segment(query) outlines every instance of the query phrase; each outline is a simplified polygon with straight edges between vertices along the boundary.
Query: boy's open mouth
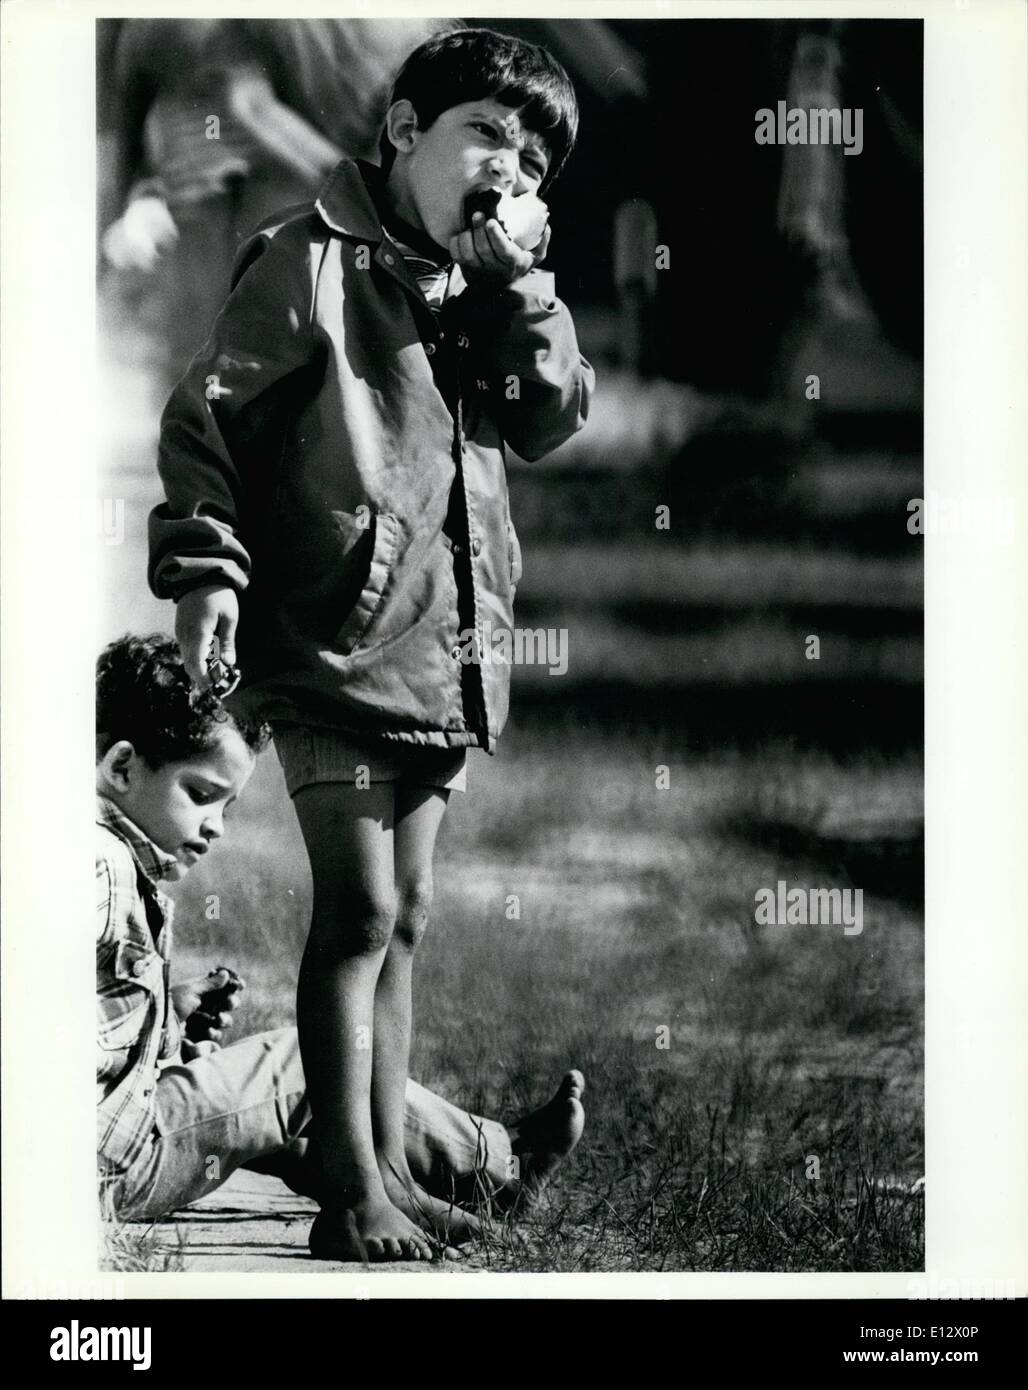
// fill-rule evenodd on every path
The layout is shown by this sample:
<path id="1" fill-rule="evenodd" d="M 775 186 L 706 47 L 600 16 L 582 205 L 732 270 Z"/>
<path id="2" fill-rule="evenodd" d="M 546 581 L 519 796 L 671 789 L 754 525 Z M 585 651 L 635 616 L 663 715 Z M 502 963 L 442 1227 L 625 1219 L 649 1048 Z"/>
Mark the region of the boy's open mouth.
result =
<path id="1" fill-rule="evenodd" d="M 487 186 L 474 189 L 465 197 L 463 207 L 463 226 L 467 229 L 472 228 L 474 213 L 481 211 L 486 219 L 495 216 L 502 194 L 502 189 L 492 186 Z"/>

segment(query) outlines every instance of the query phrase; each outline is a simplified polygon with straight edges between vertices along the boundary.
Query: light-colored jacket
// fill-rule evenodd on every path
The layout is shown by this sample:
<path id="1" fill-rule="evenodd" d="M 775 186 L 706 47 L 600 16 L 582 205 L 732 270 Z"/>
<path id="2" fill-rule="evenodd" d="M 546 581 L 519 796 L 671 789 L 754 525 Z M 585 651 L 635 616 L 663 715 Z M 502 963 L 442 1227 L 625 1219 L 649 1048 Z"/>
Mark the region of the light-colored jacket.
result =
<path id="1" fill-rule="evenodd" d="M 510 669 L 500 662 L 467 662 L 467 634 L 511 629 L 513 593 L 521 572 L 520 550 L 509 513 L 504 444 L 529 461 L 540 458 L 583 427 L 595 375 L 579 351 L 571 315 L 555 296 L 552 275 L 536 269 L 504 289 L 462 285 L 434 315 L 382 225 L 357 162 L 340 162 L 314 205 L 291 209 L 258 230 L 240 252 L 232 292 L 209 338 L 175 391 L 163 414 L 158 464 L 168 500 L 151 513 L 150 583 L 157 596 L 178 598 L 192 586 L 227 583 L 241 593 L 238 651 L 244 704 L 269 719 L 296 720 L 419 745 L 493 748 L 507 717 Z"/>

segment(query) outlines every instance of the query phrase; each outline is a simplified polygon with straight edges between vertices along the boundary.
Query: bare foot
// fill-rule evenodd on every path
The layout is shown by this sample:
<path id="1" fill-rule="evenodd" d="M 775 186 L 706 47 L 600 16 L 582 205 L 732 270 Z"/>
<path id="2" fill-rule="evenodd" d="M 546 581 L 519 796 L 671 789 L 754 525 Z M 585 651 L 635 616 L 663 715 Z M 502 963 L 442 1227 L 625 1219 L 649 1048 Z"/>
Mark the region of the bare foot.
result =
<path id="1" fill-rule="evenodd" d="M 383 1160 L 381 1171 L 384 1186 L 390 1199 L 398 1209 L 438 1238 L 448 1248 L 456 1247 L 481 1234 L 481 1226 L 477 1219 L 462 1207 L 431 1195 L 415 1181 L 406 1167 Z"/>
<path id="2" fill-rule="evenodd" d="M 316 1217 L 309 1235 L 309 1249 L 315 1257 L 349 1262 L 415 1260 L 432 1260 L 432 1246 L 422 1230 L 382 1194 L 381 1198 L 369 1198 L 350 1207 L 324 1206 Z"/>
<path id="3" fill-rule="evenodd" d="M 511 1140 L 512 1153 L 519 1160 L 521 1181 L 519 1187 L 501 1190 L 493 1200 L 501 1210 L 515 1206 L 523 1209 L 535 1204 L 555 1171 L 572 1151 L 581 1138 L 585 1123 L 585 1112 L 581 1100 L 585 1087 L 585 1078 L 579 1070 L 571 1070 L 565 1074 L 555 1094 L 547 1104 L 507 1127 Z"/>

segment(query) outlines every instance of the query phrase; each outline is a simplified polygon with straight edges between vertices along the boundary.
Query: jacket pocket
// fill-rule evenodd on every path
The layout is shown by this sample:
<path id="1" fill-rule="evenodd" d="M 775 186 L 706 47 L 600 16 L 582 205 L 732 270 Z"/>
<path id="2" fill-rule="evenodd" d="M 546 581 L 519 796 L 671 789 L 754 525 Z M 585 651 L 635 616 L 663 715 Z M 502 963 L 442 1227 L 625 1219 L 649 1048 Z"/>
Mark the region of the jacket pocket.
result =
<path id="1" fill-rule="evenodd" d="M 333 638 L 333 645 L 346 656 L 354 654 L 362 642 L 367 640 L 380 613 L 385 589 L 393 566 L 400 530 L 398 518 L 391 513 L 376 513 L 373 519 L 373 540 L 368 574 L 356 603 Z"/>
<path id="2" fill-rule="evenodd" d="M 164 958 L 157 952 L 143 947 L 132 940 L 119 941 L 115 954 L 113 965 L 114 975 L 122 985 L 133 985 L 155 996 L 162 994 L 164 978 Z"/>
<path id="3" fill-rule="evenodd" d="M 126 1051 L 134 1046 L 147 1029 L 152 1027 L 158 1005 L 164 990 L 164 960 L 159 954 L 131 940 L 122 940 L 118 944 L 102 979 L 98 976 L 97 986 L 98 1046 L 101 1055 Z"/>

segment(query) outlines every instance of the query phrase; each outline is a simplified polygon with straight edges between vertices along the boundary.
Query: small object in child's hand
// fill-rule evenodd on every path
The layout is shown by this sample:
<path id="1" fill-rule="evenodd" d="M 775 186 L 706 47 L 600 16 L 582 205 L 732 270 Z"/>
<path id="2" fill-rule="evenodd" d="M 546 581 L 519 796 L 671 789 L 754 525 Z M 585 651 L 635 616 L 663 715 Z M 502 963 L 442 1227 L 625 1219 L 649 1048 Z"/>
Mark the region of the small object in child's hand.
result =
<path id="1" fill-rule="evenodd" d="M 547 226 L 549 214 L 546 204 L 534 194 L 527 193 L 515 196 L 494 187 L 472 191 L 463 201 L 465 228 L 472 229 L 475 212 L 481 212 L 485 220 L 493 218 L 499 221 L 506 234 L 522 249 L 532 251 L 539 244 Z"/>
<path id="2" fill-rule="evenodd" d="M 204 689 L 194 686 L 190 692 L 190 704 L 194 705 L 209 692 L 219 699 L 225 699 L 235 691 L 241 679 L 240 667 L 224 662 L 220 656 L 214 654 L 214 643 L 212 642 L 211 653 L 205 661 L 210 685 Z"/>
<path id="3" fill-rule="evenodd" d="M 219 965 L 208 973 L 208 979 L 214 979 L 220 974 L 225 974 L 228 978 L 224 984 L 206 994 L 202 1008 L 202 1013 L 213 1018 L 224 1009 L 230 996 L 238 992 L 243 986 L 243 982 L 240 976 L 231 968 Z"/>
<path id="4" fill-rule="evenodd" d="M 210 688 L 219 698 L 223 699 L 232 694 L 237 687 L 241 678 L 241 672 L 237 666 L 226 663 L 219 657 L 210 657 L 207 663 L 208 675 L 211 683 Z"/>

